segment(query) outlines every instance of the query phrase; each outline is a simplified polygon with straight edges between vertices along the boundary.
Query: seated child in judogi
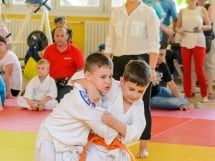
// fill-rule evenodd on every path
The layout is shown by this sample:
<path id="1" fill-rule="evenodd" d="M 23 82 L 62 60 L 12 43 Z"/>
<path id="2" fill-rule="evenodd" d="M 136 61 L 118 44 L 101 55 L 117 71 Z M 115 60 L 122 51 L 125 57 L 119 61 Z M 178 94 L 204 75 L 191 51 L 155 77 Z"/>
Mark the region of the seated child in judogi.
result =
<path id="1" fill-rule="evenodd" d="M 134 60 L 136 61 L 131 61 L 126 65 L 125 70 L 123 75 L 120 79 L 120 81 L 113 81 L 112 87 L 110 91 L 103 97 L 102 107 L 106 107 L 109 112 L 105 112 L 102 118 L 102 122 L 112 128 L 116 130 L 119 134 L 117 138 L 109 145 L 106 144 L 104 139 L 96 135 L 92 134 L 89 137 L 89 144 L 86 148 L 86 153 L 81 157 L 82 161 L 86 158 L 86 161 L 90 161 L 94 160 L 98 161 L 102 161 L 106 160 L 111 161 L 126 161 L 135 160 L 133 156 L 125 145 L 135 141 L 138 141 L 146 125 L 145 118 L 143 115 L 144 111 L 144 105 L 142 99 L 144 93 L 150 81 L 150 69 L 146 63 L 143 61 Z"/>
<path id="2" fill-rule="evenodd" d="M 45 59 L 42 59 L 38 61 L 37 66 L 37 76 L 33 77 L 27 85 L 26 88 L 24 95 L 22 97 L 18 97 L 17 103 L 20 108 L 24 108 L 30 110 L 40 110 L 38 111 L 47 110 L 51 110 L 56 107 L 57 103 L 57 100 L 55 99 L 57 96 L 57 89 L 55 81 L 52 77 L 49 76 L 49 66 L 50 66 L 49 62 Z"/>

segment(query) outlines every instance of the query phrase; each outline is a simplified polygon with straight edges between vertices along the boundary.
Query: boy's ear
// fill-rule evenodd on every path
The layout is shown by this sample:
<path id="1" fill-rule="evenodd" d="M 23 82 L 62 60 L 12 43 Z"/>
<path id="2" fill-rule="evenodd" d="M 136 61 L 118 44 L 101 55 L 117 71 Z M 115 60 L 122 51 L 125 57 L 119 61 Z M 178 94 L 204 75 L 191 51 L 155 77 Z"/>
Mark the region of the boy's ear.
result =
<path id="1" fill-rule="evenodd" d="M 85 74 L 85 79 L 89 81 L 91 81 L 91 73 L 87 71 L 83 74 Z"/>
<path id="2" fill-rule="evenodd" d="M 125 82 L 124 78 L 121 76 L 120 79 L 120 85 L 123 86 Z"/>

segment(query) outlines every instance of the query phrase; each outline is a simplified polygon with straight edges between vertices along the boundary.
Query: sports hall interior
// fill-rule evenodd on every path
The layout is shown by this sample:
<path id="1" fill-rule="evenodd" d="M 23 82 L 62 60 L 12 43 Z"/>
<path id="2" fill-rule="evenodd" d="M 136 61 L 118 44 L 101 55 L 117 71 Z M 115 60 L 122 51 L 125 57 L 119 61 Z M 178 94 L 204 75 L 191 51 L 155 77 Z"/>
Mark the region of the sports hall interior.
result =
<path id="1" fill-rule="evenodd" d="M 152 118 L 152 137 L 149 143 L 149 158 L 137 159 L 137 161 L 213 161 L 215 160 L 215 100 L 211 100 L 207 103 L 203 103 L 202 108 L 195 108 L 194 104 L 201 99 L 198 86 L 196 96 L 191 99 L 190 110 L 185 111 L 157 110 L 155 109 L 151 110 Z M 0 161 L 34 161 L 35 151 L 35 142 L 38 129 L 42 120 L 49 115 L 50 111 L 44 111 L 40 112 L 24 110 L 19 108 L 16 103 L 16 99 L 7 99 L 5 105 L 4 110 L 0 112 Z M 48 11 L 42 7 L 37 13 L 33 13 L 35 7 L 33 6 L 27 7 L 25 13 L 18 11 L 20 7 L 12 8 L 15 6 L 3 6 L 1 3 L 1 13 L 2 23 L 6 24 L 11 32 L 14 43 L 12 47 L 19 57 L 21 65 L 24 66 L 23 61 L 24 57 L 29 46 L 28 46 L 26 41 L 29 34 L 35 30 L 42 30 L 46 33 L 49 29 L 53 29 L 55 16 L 60 15 L 61 12 Z M 108 27 L 109 14 L 104 14 L 100 16 L 78 15 L 69 15 L 68 13 L 64 13 L 66 16 L 68 27 L 73 30 L 73 42 L 84 51 L 85 56 L 98 49 L 98 45 L 104 42 Z M 139 145 L 138 141 L 128 145 L 134 156 L 138 151 Z M 182 84 L 179 80 L 177 84 L 182 96 L 183 95 Z M 13 8 L 16 12 L 11 12 Z M 25 85 L 28 80 L 24 80 Z"/>

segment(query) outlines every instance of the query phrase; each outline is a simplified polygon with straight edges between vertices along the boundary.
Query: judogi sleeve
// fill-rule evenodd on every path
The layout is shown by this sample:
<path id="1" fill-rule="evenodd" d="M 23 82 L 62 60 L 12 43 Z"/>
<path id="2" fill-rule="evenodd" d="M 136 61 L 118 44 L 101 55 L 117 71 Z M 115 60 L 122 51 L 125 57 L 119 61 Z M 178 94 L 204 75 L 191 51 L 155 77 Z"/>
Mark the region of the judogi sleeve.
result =
<path id="1" fill-rule="evenodd" d="M 109 127 L 108 127 L 102 123 L 101 118 L 104 111 L 104 109 L 100 107 L 96 107 L 95 104 L 92 104 L 89 99 L 86 92 L 83 90 L 78 90 L 74 89 L 75 91 L 68 94 L 64 96 L 64 99 L 62 99 L 61 104 L 63 104 L 63 105 L 72 116 L 79 120 L 84 122 L 97 134 L 105 139 L 106 136 L 108 136 L 107 133 Z M 115 132 L 115 136 L 119 135 L 117 134 L 119 133 Z"/>
<path id="2" fill-rule="evenodd" d="M 48 76 L 48 79 L 47 79 L 49 82 L 49 93 L 48 91 L 47 96 L 49 96 L 54 99 L 57 97 L 57 89 L 55 81 L 52 77 Z"/>
<path id="3" fill-rule="evenodd" d="M 23 95 L 24 98 L 33 99 L 34 95 L 34 88 L 36 81 L 36 79 L 38 79 L 37 75 L 36 77 L 33 77 L 29 82 L 26 87 L 24 97 Z"/>
<path id="4" fill-rule="evenodd" d="M 131 108 L 134 108 L 130 112 L 128 116 L 129 118 L 127 122 L 127 129 L 126 134 L 124 138 L 122 138 L 123 142 L 127 144 L 131 142 L 139 140 L 140 137 L 146 125 L 146 121 L 144 115 L 144 106 L 142 101 L 138 101 L 133 104 Z"/>

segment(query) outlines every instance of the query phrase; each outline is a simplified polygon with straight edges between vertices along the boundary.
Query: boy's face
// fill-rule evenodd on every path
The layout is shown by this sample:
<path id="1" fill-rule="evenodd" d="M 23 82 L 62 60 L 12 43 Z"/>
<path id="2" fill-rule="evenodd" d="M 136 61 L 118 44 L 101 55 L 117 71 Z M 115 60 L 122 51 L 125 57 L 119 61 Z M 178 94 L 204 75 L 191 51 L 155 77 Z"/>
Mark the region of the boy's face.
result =
<path id="1" fill-rule="evenodd" d="M 134 102 L 142 98 L 145 91 L 147 87 L 147 85 L 145 86 L 140 86 L 135 83 L 129 81 L 125 81 L 122 76 L 120 79 L 120 83 L 123 95 L 124 100 L 127 102 L 132 104 Z"/>
<path id="2" fill-rule="evenodd" d="M 165 54 L 166 54 L 165 50 L 161 49 L 160 50 L 158 56 L 157 64 L 161 64 L 161 63 L 165 62 Z"/>
<path id="3" fill-rule="evenodd" d="M 112 73 L 113 75 L 112 69 L 111 69 L 108 67 L 104 66 L 99 68 L 97 67 L 93 67 L 95 68 L 93 73 L 87 72 L 85 72 L 85 78 L 89 81 L 93 83 L 96 87 L 97 90 L 102 94 L 106 94 L 110 90 L 112 83 Z"/>
<path id="4" fill-rule="evenodd" d="M 49 73 L 49 68 L 47 64 L 39 64 L 37 67 L 37 73 L 39 77 L 47 76 Z"/>

